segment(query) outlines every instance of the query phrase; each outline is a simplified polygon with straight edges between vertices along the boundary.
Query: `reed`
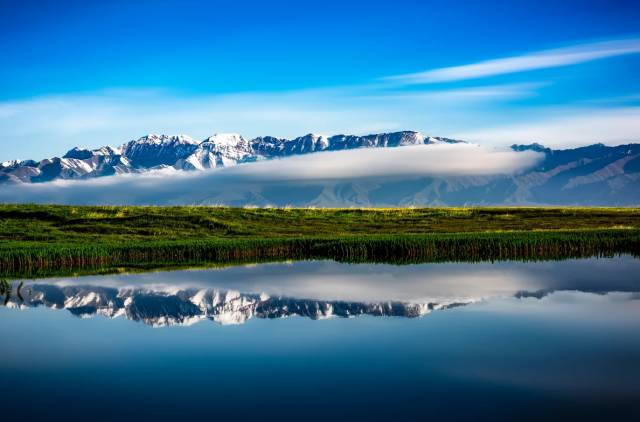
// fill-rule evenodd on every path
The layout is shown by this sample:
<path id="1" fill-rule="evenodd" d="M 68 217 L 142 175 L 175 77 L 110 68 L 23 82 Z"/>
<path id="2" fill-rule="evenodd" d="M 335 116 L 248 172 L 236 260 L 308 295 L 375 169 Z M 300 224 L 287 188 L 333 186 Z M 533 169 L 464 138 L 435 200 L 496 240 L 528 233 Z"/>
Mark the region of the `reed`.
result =
<path id="1" fill-rule="evenodd" d="M 34 245 L 0 249 L 0 275 L 7 277 L 65 274 L 80 270 L 107 271 L 113 268 L 143 267 L 147 268 L 191 265 L 260 262 L 280 260 L 329 259 L 345 262 L 379 262 L 399 264 L 429 262 L 517 260 L 545 260 L 628 254 L 640 257 L 640 230 L 594 230 L 586 232 L 565 231 L 549 232 L 477 233 L 388 236 L 315 237 L 280 239 L 251 239 L 157 242 L 84 245 L 79 246 L 54 244 Z"/>
<path id="2" fill-rule="evenodd" d="M 300 259 L 330 259 L 353 262 L 390 262 L 395 263 L 524 259 L 528 260 L 610 255 L 622 253 L 638 255 L 640 240 L 640 210 L 633 208 L 444 208 L 354 209 L 191 207 L 91 207 L 32 205 L 0 205 L 0 276 L 13 277 L 46 274 L 61 274 L 80 271 L 111 271 L 118 268 L 146 268 L 206 264 L 223 265 L 234 263 Z"/>

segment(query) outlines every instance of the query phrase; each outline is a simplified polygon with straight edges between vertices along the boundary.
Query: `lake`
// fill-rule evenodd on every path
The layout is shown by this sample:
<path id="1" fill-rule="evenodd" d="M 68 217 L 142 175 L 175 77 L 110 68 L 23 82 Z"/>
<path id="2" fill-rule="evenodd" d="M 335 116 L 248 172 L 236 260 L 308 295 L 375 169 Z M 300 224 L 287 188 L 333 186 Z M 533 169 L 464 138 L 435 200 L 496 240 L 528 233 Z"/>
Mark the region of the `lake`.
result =
<path id="1" fill-rule="evenodd" d="M 640 259 L 624 257 L 537 262 L 455 263 L 413 265 L 347 264 L 325 261 L 290 262 L 226 268 L 143 273 L 12 281 L 11 293 L 3 296 L 0 311 L 0 388 L 4 399 L 3 420 L 175 420 L 182 418 L 233 420 L 505 420 L 637 418 L 640 388 Z"/>

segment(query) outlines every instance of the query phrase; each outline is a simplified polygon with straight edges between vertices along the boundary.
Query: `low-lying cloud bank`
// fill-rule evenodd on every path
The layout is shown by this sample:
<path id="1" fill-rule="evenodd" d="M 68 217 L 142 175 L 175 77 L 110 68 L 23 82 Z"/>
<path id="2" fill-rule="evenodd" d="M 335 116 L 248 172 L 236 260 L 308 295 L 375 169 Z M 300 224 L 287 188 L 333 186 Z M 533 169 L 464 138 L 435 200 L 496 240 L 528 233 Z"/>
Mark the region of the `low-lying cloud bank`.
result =
<path id="1" fill-rule="evenodd" d="M 511 174 L 534 164 L 538 156 L 534 153 L 519 153 L 511 151 L 491 151 L 476 145 L 464 144 L 457 145 L 407 146 L 395 148 L 361 149 L 294 156 L 286 159 L 261 162 L 251 166 L 238 166 L 224 170 L 226 176 L 266 181 L 307 181 L 381 177 L 444 176 L 455 176 Z"/>
<path id="2" fill-rule="evenodd" d="M 164 170 L 141 174 L 113 176 L 82 181 L 57 181 L 40 184 L 7 185 L 0 187 L 0 202 L 9 203 L 103 204 L 124 205 L 176 205 L 180 204 L 283 205 L 290 204 L 303 205 L 304 201 L 299 198 L 301 192 L 312 187 L 320 193 L 323 186 L 357 181 L 371 183 L 428 177 L 488 176 L 521 172 L 533 166 L 541 158 L 540 154 L 531 151 L 519 152 L 490 150 L 476 145 L 459 144 L 449 145 L 410 146 L 394 148 L 368 149 L 317 153 L 205 171 L 191 172 Z M 265 191 L 278 194 L 264 196 Z"/>

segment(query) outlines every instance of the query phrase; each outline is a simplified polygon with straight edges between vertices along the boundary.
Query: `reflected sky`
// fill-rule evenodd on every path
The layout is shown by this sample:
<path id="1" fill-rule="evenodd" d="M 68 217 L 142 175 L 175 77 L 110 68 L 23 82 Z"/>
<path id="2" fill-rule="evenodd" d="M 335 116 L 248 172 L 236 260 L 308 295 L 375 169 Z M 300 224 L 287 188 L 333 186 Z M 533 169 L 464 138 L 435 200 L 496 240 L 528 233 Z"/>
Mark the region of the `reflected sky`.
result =
<path id="1" fill-rule="evenodd" d="M 36 282 L 59 285 L 91 285 L 120 288 L 134 288 L 143 286 L 150 289 L 163 290 L 194 288 L 212 288 L 238 291 L 244 293 L 265 293 L 271 295 L 322 300 L 423 302 L 433 300 L 460 298 L 486 298 L 505 295 L 510 296 L 520 291 L 575 290 L 594 292 L 621 291 L 640 291 L 640 260 L 627 256 L 613 258 L 599 258 L 557 261 L 526 262 L 466 263 L 423 264 L 418 265 L 346 264 L 329 261 L 305 261 L 232 267 L 221 269 L 189 270 L 118 275 L 53 278 Z"/>
<path id="2" fill-rule="evenodd" d="M 83 313 L 46 307 L 0 307 L 0 387 L 9 403 L 30 403 L 6 408 L 5 416 L 12 419 L 119 420 L 173 420 L 189 416 L 200 418 L 280 420 L 292 418 L 310 420 L 450 420 L 631 419 L 635 413 L 640 392 L 640 304 L 639 260 L 620 258 L 535 263 L 439 264 L 409 266 L 351 265 L 323 262 L 257 265 L 252 267 L 26 281 L 22 293 L 44 286 L 88 292 L 111 288 L 118 294 L 135 291 L 157 296 L 185 298 L 185 304 L 202 290 L 269 304 L 238 324 L 224 327 L 214 323 L 165 325 L 159 330 L 123 317 L 77 318 Z M 316 318 L 300 309 L 315 310 L 314 305 L 339 303 L 352 310 L 395 303 L 395 313 L 360 312 L 358 318 Z M 428 316 L 402 314 L 397 310 L 426 303 L 450 303 L 472 301 L 464 305 L 431 310 Z M 170 310 L 166 301 L 159 309 Z"/>
<path id="3" fill-rule="evenodd" d="M 436 310 L 447 309 L 497 298 L 520 297 L 541 297 L 555 291 L 578 291 L 595 293 L 640 291 L 640 282 L 636 276 L 640 271 L 640 261 L 629 257 L 530 263 L 431 264 L 404 266 L 373 264 L 343 264 L 330 261 L 313 261 L 234 267 L 223 269 L 194 270 L 39 280 L 13 283 L 12 295 L 4 298 L 6 307 L 23 308 L 42 306 L 67 310 L 76 316 L 86 318 L 99 315 L 111 318 L 123 317 L 153 326 L 188 325 L 208 319 L 224 325 L 243 323 L 254 317 L 270 319 L 292 316 L 304 316 L 313 319 L 324 319 L 332 317 L 352 317 L 361 315 L 419 317 Z"/>

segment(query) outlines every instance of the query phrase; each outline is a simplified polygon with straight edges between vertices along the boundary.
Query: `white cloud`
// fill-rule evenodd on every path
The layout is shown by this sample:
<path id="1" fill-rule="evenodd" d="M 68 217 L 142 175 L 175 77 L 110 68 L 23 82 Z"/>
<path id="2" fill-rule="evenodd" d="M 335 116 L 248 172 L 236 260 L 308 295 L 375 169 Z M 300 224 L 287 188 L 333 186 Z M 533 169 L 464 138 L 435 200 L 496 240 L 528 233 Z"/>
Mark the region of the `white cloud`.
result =
<path id="1" fill-rule="evenodd" d="M 113 176 L 83 181 L 55 181 L 50 183 L 0 186 L 0 202 L 30 202 L 76 204 L 232 204 L 251 203 L 263 190 L 275 187 L 284 192 L 293 187 L 316 185 L 367 179 L 374 181 L 431 176 L 472 176 L 514 173 L 534 165 L 541 156 L 533 152 L 496 151 L 473 145 L 462 144 L 403 147 L 379 149 L 364 149 L 335 152 L 325 152 L 242 165 L 235 167 L 198 172 L 163 171 L 149 174 Z M 289 204 L 287 196 L 281 205 Z"/>
<path id="2" fill-rule="evenodd" d="M 227 176 L 231 176 L 264 181 L 293 181 L 328 180 L 379 177 L 448 176 L 510 174 L 534 164 L 538 155 L 534 153 L 519 154 L 512 151 L 492 151 L 475 145 L 465 144 L 443 144 L 427 146 L 422 145 L 393 148 L 384 148 L 360 149 L 295 156 L 286 159 L 266 161 L 249 166 L 238 166 L 224 170 Z"/>
<path id="3" fill-rule="evenodd" d="M 536 84 L 512 84 L 507 85 L 428 92 L 390 92 L 371 87 L 346 87 L 339 89 L 323 89 L 270 93 L 253 93 L 201 96 L 196 96 L 158 90 L 114 90 L 82 94 L 54 96 L 0 103 L 0 129 L 3 147 L 0 153 L 0 160 L 33 158 L 37 159 L 62 154 L 74 146 L 95 148 L 104 145 L 118 145 L 148 133 L 187 134 L 200 140 L 216 132 L 239 132 L 248 137 L 266 135 L 292 137 L 314 132 L 330 135 L 339 133 L 364 134 L 400 130 L 418 130 L 437 135 L 444 134 L 460 123 L 455 115 L 464 114 L 466 110 L 478 110 L 478 105 L 535 95 Z"/>
<path id="4" fill-rule="evenodd" d="M 589 143 L 601 142 L 608 143 L 632 143 L 640 141 L 640 107 L 622 107 L 613 109 L 588 109 L 572 110 L 550 109 L 525 122 L 477 129 L 456 133 L 455 136 L 476 142 L 498 144 L 525 143 L 538 142 L 550 147 L 566 147 L 579 146 Z"/>
<path id="5" fill-rule="evenodd" d="M 582 103 L 591 107 L 578 110 L 565 120 L 557 118 L 556 109 L 527 105 L 523 99 L 546 94 L 555 82 L 524 79 L 519 83 L 489 85 L 448 89 L 436 85 L 408 86 L 403 85 L 459 80 L 574 64 L 596 59 L 640 52 L 640 39 L 626 39 L 542 51 L 506 58 L 394 77 L 395 84 L 382 82 L 361 85 L 277 92 L 255 92 L 212 95 L 195 95 L 158 89 L 113 89 L 97 92 L 52 95 L 24 100 L 6 100 L 0 103 L 0 161 L 12 159 L 39 159 L 59 155 L 76 146 L 93 148 L 105 145 L 119 145 L 148 133 L 187 134 L 199 140 L 217 132 L 239 132 L 248 137 L 265 135 L 293 137 L 312 132 L 330 135 L 339 133 L 362 134 L 407 130 L 417 130 L 430 135 L 467 138 L 493 144 L 538 140 L 554 145 L 582 145 L 598 141 L 611 144 L 626 140 L 637 133 L 637 116 L 633 109 L 618 109 L 620 115 L 603 117 L 603 104 L 596 101 Z M 561 106 L 571 107 L 567 99 Z"/>
<path id="6" fill-rule="evenodd" d="M 465 80 L 535 70 L 566 66 L 604 58 L 637 53 L 640 53 L 640 39 L 630 39 L 584 44 L 576 46 L 534 52 L 518 56 L 488 60 L 465 65 L 439 68 L 422 72 L 393 76 L 384 79 L 403 84 L 423 84 Z"/>

